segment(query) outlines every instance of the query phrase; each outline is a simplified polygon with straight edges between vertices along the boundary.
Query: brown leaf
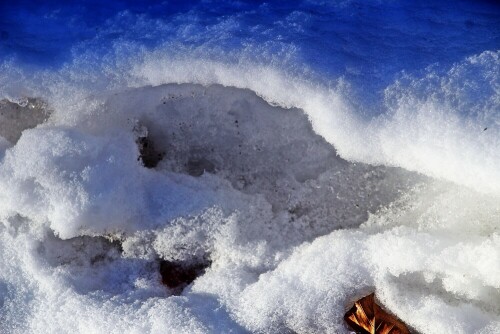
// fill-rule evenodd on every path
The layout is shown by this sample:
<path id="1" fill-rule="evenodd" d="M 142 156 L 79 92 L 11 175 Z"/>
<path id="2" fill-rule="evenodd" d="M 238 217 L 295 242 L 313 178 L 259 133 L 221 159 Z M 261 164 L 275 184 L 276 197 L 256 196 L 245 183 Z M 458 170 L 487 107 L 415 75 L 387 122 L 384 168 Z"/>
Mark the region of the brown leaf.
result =
<path id="1" fill-rule="evenodd" d="M 366 334 L 411 334 L 407 328 L 399 319 L 383 310 L 380 306 L 376 304 L 374 293 L 370 294 L 371 295 L 366 296 L 355 302 L 354 306 L 345 314 L 344 318 L 348 325 L 354 330 L 359 333 Z"/>

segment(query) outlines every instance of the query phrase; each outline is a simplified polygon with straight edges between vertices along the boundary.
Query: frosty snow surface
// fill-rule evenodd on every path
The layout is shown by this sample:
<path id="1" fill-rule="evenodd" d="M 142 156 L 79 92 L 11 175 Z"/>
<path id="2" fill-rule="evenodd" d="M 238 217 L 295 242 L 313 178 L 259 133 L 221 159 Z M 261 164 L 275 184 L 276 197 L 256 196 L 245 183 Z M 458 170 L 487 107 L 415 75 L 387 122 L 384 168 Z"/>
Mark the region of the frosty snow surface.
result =
<path id="1" fill-rule="evenodd" d="M 374 291 L 380 303 L 417 333 L 500 334 L 500 6 L 489 1 L 366 1 L 218 2 L 115 2 L 79 1 L 71 5 L 52 1 L 37 5 L 24 0 L 0 5 L 0 333 L 350 333 L 342 317 L 353 301 Z M 178 290 L 162 285 L 161 261 L 203 267 L 194 281 Z"/>

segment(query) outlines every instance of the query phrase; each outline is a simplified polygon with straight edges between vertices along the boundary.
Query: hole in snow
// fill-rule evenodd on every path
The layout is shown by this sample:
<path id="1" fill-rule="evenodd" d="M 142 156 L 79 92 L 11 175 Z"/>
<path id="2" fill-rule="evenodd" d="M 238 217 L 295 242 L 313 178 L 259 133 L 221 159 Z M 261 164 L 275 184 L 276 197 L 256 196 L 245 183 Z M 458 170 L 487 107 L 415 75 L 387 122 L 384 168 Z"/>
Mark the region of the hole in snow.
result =
<path id="1" fill-rule="evenodd" d="M 180 294 L 184 288 L 193 282 L 198 277 L 204 274 L 205 270 L 210 266 L 210 261 L 200 262 L 191 262 L 175 261 L 161 260 L 159 266 L 160 273 L 162 278 L 162 283 L 171 289 L 174 294 Z"/>

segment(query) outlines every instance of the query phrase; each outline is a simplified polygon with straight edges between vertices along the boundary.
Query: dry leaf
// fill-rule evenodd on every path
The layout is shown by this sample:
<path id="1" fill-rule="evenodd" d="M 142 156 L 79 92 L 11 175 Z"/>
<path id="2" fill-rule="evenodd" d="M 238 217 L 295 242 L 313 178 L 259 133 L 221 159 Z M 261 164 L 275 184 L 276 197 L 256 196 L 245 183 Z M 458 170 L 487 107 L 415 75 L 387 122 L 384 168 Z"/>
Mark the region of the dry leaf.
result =
<path id="1" fill-rule="evenodd" d="M 358 300 L 350 310 L 345 314 L 344 319 L 351 328 L 357 332 L 364 334 L 411 334 L 407 328 L 399 319 L 383 310 L 380 306 L 375 303 L 375 297 L 373 293 Z"/>

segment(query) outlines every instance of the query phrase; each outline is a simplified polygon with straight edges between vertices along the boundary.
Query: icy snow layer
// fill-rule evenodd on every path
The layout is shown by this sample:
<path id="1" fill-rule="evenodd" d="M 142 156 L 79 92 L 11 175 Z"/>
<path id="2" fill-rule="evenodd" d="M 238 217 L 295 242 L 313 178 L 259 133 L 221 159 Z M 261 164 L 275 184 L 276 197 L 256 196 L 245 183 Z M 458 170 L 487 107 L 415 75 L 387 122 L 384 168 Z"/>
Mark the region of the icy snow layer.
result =
<path id="1" fill-rule="evenodd" d="M 374 1 L 358 10 L 367 26 L 360 27 L 349 1 L 339 1 L 327 12 L 316 3 L 288 14 L 265 5 L 218 20 L 193 10 L 166 22 L 124 12 L 100 26 L 96 37 L 74 46 L 71 60 L 59 69 L 32 69 L 12 60 L 1 61 L 0 77 L 0 333 L 348 333 L 341 317 L 354 300 L 375 290 L 381 303 L 418 333 L 500 333 L 500 131 L 500 51 L 483 51 L 495 43 L 494 15 L 471 11 L 461 16 L 449 4 L 413 5 Z M 160 283 L 160 260 L 209 264 L 209 268 L 179 295 Z M 44 41 L 54 35 L 35 36 L 39 43 L 3 36 L 2 51 L 23 42 L 43 49 L 59 47 Z M 368 96 L 382 87 L 382 99 L 373 107 L 362 104 L 352 89 Z M 145 141 L 155 166 L 146 169 L 140 158 Z M 138 39 L 154 40 L 159 35 L 171 38 L 146 48 Z M 445 68 L 423 67 L 441 58 L 453 63 Z M 406 13 L 404 22 L 384 20 L 390 14 L 396 18 Z M 66 20 L 67 11 L 44 17 Z M 225 46 L 242 44 L 244 50 L 225 50 Z M 419 68 L 423 71 L 393 74 L 399 70 Z M 313 68 L 298 65 L 305 58 Z M 346 73 L 335 72 L 345 65 Z"/>
<path id="2" fill-rule="evenodd" d="M 170 43 L 146 51 L 125 41 L 114 43 L 112 52 L 98 63 L 91 49 L 58 70 L 32 71 L 7 60 L 1 64 L 0 92 L 0 333 L 348 333 L 341 317 L 355 299 L 374 291 L 382 304 L 419 333 L 500 333 L 500 150 L 500 98 L 499 93 L 500 51 L 487 51 L 463 59 L 446 69 L 430 67 L 421 76 L 402 74 L 383 91 L 382 111 L 367 115 L 353 102 L 349 84 L 343 80 L 326 84 L 310 73 L 292 73 L 275 64 L 255 64 L 245 52 L 228 54 L 185 48 L 175 53 Z M 210 264 L 206 271 L 180 294 L 160 284 L 159 260 Z M 145 137 L 152 157 L 163 157 L 154 168 L 145 168 L 140 158 Z"/>
<path id="3" fill-rule="evenodd" d="M 198 81 L 191 77 L 172 79 L 174 68 L 146 76 L 156 86 L 146 86 L 138 74 L 134 85 L 143 87 L 116 90 L 110 93 L 76 94 L 63 100 L 58 94 L 48 95 L 48 104 L 35 100 L 2 103 L 3 159 L 0 168 L 1 259 L 0 284 L 2 333 L 78 332 L 141 333 L 147 332 L 198 333 L 254 332 L 275 333 L 348 333 L 342 319 L 346 307 L 358 297 L 375 290 L 382 304 L 420 333 L 498 333 L 500 328 L 500 263 L 499 208 L 498 145 L 498 72 L 480 86 L 484 99 L 473 90 L 455 88 L 461 75 L 479 62 L 498 67 L 498 53 L 485 53 L 455 66 L 446 77 L 413 80 L 407 89 L 401 81 L 387 88 L 387 105 L 393 111 L 367 125 L 351 115 L 339 92 L 284 79 L 279 73 L 249 80 L 250 70 L 233 77 L 215 64 L 192 62 L 192 75 L 200 75 L 202 84 L 161 84 L 170 81 Z M 210 267 L 177 297 L 161 284 L 158 259 L 195 263 L 210 260 Z M 155 168 L 145 168 L 140 160 L 138 138 L 146 136 L 162 159 Z M 398 168 L 343 161 L 328 142 L 337 142 L 343 156 L 398 165 L 453 181 L 437 180 Z M 465 108 L 473 104 L 469 119 L 451 116 L 452 107 Z M 487 132 L 470 127 L 467 123 L 481 119 L 489 125 Z M 217 82 L 252 89 L 276 106 L 270 104 L 250 90 L 213 85 Z M 153 61 L 133 69 L 143 75 L 157 63 Z M 419 96 L 418 84 L 433 90 L 436 94 Z M 431 134 L 442 138 L 442 143 L 424 139 Z M 431 123 L 429 110 L 438 114 Z M 362 141 L 363 134 L 373 140 Z"/>

